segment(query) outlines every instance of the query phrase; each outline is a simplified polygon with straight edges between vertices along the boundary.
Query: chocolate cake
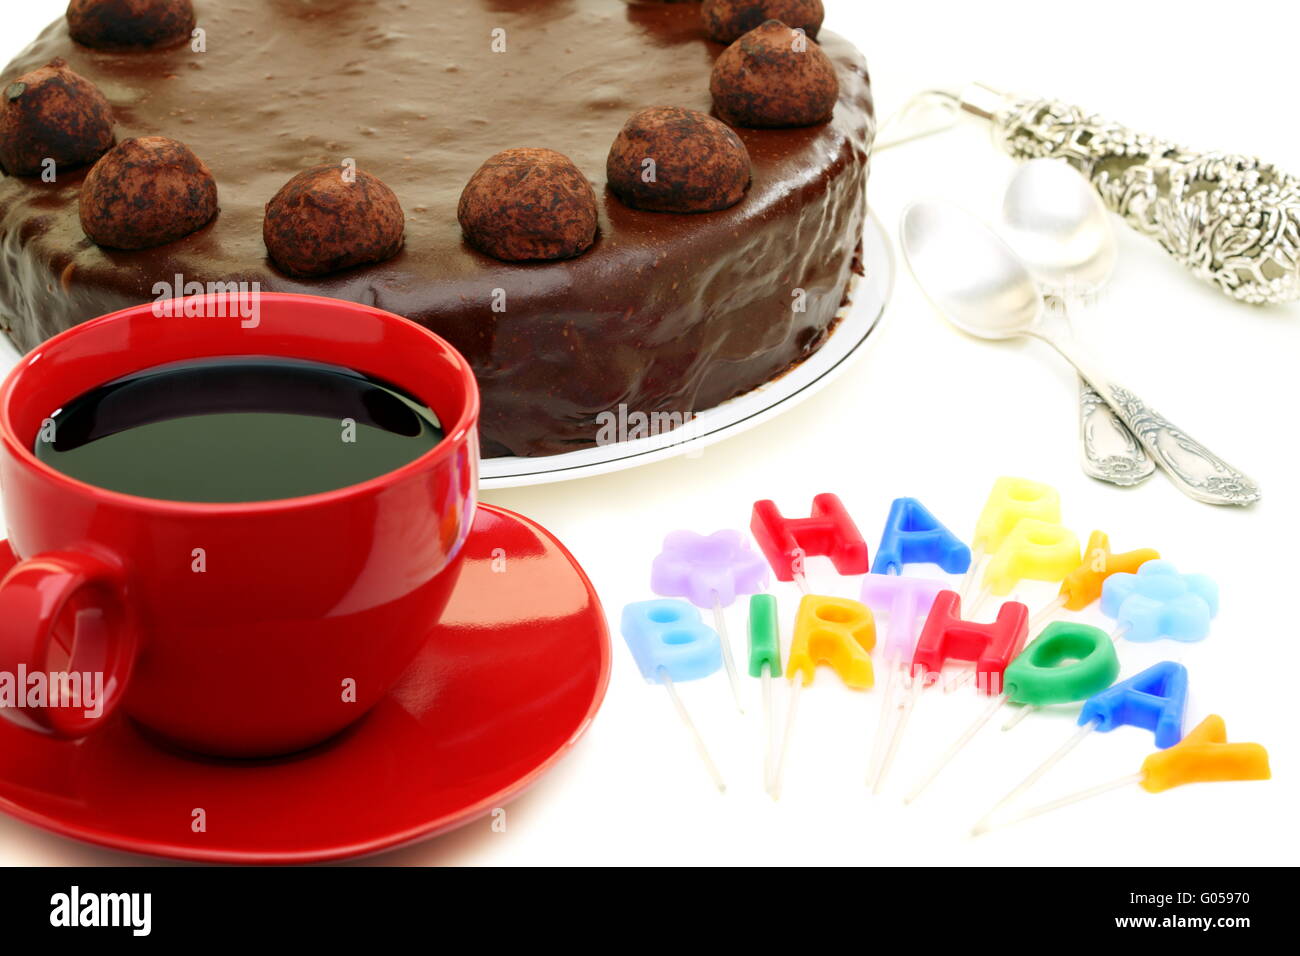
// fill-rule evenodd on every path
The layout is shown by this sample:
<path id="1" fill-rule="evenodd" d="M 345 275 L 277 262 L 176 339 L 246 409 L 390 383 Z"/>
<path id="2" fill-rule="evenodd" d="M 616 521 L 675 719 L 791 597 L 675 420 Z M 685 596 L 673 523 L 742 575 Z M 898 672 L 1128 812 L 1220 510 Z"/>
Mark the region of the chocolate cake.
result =
<path id="1" fill-rule="evenodd" d="M 50 25 L 0 76 L 4 85 L 59 58 L 103 93 L 112 108 L 116 141 L 159 135 L 184 144 L 209 168 L 218 186 L 219 212 L 205 225 L 174 242 L 130 251 L 99 246 L 84 233 L 77 208 L 88 166 L 58 169 L 56 182 L 29 175 L 0 175 L 0 325 L 23 351 L 80 321 L 157 297 L 157 283 L 257 282 L 263 291 L 290 291 L 364 302 L 407 316 L 446 337 L 470 360 L 482 388 L 484 454 L 547 455 L 594 443 L 600 414 L 619 410 L 684 416 L 768 383 L 815 351 L 831 334 L 855 264 L 866 208 L 863 200 L 875 120 L 865 63 L 851 43 L 823 29 L 815 39 L 838 75 L 839 95 L 830 121 L 801 128 L 735 129 L 752 163 L 752 179 L 739 202 L 715 211 L 671 212 L 632 208 L 606 187 L 606 158 L 629 117 L 646 107 L 674 107 L 717 115 L 710 92 L 712 64 L 728 47 L 707 37 L 699 3 L 613 0 L 462 0 L 450 5 L 390 0 L 194 0 L 199 40 L 142 48 L 94 49 L 72 41 L 65 19 Z M 488 158 L 513 146 L 554 150 L 570 158 L 595 188 L 598 231 L 582 253 L 556 261 L 503 262 L 468 244 L 456 215 L 465 185 Z M 269 259 L 262 232 L 266 205 L 297 173 L 350 159 L 392 189 L 406 215 L 404 241 L 391 258 L 323 275 L 292 278 Z"/>

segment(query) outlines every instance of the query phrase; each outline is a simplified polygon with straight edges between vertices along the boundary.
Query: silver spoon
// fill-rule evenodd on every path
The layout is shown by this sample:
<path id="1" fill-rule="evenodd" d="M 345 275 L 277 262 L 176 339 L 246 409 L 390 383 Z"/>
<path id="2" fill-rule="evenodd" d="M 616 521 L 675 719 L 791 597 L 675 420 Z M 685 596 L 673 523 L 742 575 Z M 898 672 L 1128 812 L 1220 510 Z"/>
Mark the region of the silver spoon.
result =
<path id="1" fill-rule="evenodd" d="M 1186 494 L 1205 503 L 1247 505 L 1259 499 L 1261 493 L 1257 484 L 1151 410 L 1136 395 L 1105 375 L 1094 358 L 1076 340 L 1064 313 L 1045 313 L 1041 294 L 1030 272 L 1005 242 L 975 217 L 950 203 L 920 202 L 905 209 L 900 229 L 901 245 L 914 277 L 930 299 L 951 324 L 973 336 L 995 340 L 1029 336 L 1045 342 L 1067 359 L 1115 411 L 1174 483 Z"/>
<path id="2" fill-rule="evenodd" d="M 1066 162 L 1049 159 L 1037 159 L 1020 166 L 1008 186 L 1003 203 L 1004 237 L 1047 293 L 1046 302 L 1049 309 L 1062 309 L 1070 316 L 1093 304 L 1113 272 L 1117 257 L 1117 243 L 1107 210 L 1088 182 Z M 1080 377 L 1079 409 L 1082 467 L 1089 476 L 1121 486 L 1137 485 L 1151 476 L 1157 468 L 1139 442 L 1086 380 Z"/>

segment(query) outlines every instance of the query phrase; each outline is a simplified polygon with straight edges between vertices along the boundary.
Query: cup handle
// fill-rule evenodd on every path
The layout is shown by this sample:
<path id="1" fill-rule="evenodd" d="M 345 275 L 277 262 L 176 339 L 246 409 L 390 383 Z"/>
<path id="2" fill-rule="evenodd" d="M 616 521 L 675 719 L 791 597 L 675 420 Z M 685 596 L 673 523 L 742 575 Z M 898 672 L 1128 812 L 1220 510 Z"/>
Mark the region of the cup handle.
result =
<path id="1" fill-rule="evenodd" d="M 7 672 L 13 693 L 0 698 L 0 715 L 16 723 L 65 739 L 81 738 L 104 725 L 124 694 L 137 653 L 136 631 L 126 608 L 122 570 L 95 556 L 75 551 L 50 552 L 14 563 L 8 542 L 0 541 L 0 671 Z"/>

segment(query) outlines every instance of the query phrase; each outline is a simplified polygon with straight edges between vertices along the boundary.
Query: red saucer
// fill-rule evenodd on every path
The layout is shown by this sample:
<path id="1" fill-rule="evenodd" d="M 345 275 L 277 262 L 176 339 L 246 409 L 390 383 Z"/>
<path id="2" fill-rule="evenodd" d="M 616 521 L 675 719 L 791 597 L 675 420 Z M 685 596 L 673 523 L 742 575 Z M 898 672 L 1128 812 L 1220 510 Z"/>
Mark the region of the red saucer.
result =
<path id="1" fill-rule="evenodd" d="M 301 755 L 269 761 L 219 761 L 171 752 L 148 740 L 125 717 L 79 743 L 54 740 L 0 720 L 0 810 L 30 823 L 85 841 L 134 852 L 202 861 L 249 863 L 314 862 L 377 852 L 438 835 L 499 807 L 538 780 L 581 736 L 604 698 L 611 651 L 604 614 L 588 579 L 565 548 L 542 527 L 514 513 L 480 504 L 467 547 L 463 571 L 443 619 L 398 687 L 364 719 L 334 740 Z M 195 809 L 205 813 L 206 832 L 192 832 Z M 0 576 L 15 560 L 7 547 L 1 549 Z"/>

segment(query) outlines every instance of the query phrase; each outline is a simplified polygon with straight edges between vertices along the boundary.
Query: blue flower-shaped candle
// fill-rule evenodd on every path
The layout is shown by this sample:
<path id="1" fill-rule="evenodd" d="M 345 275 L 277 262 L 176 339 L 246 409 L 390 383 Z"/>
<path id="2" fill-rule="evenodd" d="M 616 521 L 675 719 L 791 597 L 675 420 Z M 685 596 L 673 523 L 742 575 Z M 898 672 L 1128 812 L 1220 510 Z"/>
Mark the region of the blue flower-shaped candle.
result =
<path id="1" fill-rule="evenodd" d="M 1102 588 L 1101 611 L 1115 620 L 1127 639 L 1136 642 L 1149 642 L 1164 638 L 1187 642 L 1200 641 L 1208 635 L 1211 621 L 1217 614 L 1219 605 L 1218 588 L 1213 579 L 1201 574 L 1182 574 L 1170 561 L 1154 560 L 1143 564 L 1136 574 L 1119 573 L 1107 578 Z"/>

